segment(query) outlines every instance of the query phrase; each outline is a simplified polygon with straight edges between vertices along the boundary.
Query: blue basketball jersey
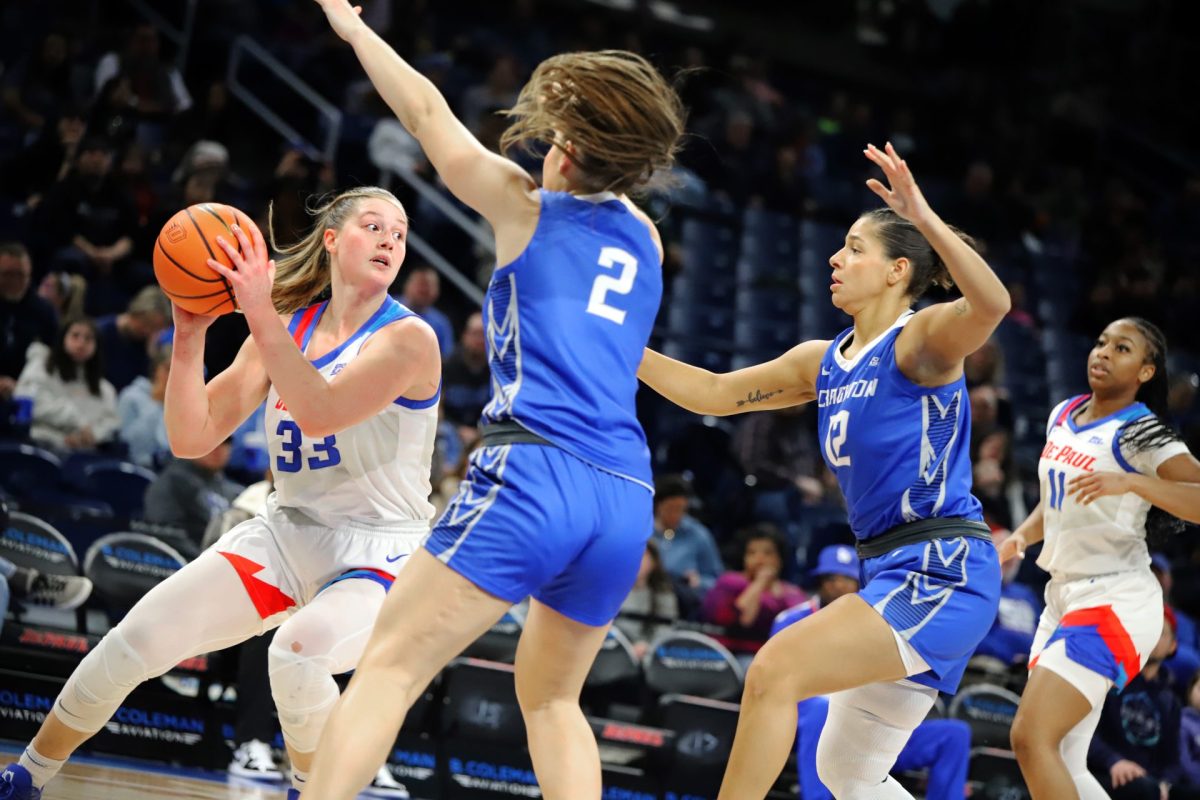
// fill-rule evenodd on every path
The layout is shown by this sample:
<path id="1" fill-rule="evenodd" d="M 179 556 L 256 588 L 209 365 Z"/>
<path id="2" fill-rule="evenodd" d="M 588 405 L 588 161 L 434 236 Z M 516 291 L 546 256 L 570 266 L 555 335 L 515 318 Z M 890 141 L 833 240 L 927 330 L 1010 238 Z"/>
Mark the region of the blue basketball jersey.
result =
<path id="1" fill-rule="evenodd" d="M 915 385 L 900 372 L 895 359 L 896 338 L 913 315 L 908 311 L 890 328 L 848 360 L 840 351 L 853 331 L 852 327 L 838 335 L 822 359 L 817 385 L 818 418 L 823 458 L 836 475 L 847 503 L 851 528 L 858 540 L 870 539 L 904 523 L 930 518 L 955 517 L 981 521 L 981 504 L 971 493 L 972 475 L 969 457 L 970 413 L 965 377 L 938 388 Z"/>
<path id="2" fill-rule="evenodd" d="M 523 253 L 508 265 L 498 268 L 491 279 L 483 310 L 493 394 L 481 417 L 485 424 L 512 420 L 575 456 L 602 469 L 651 487 L 652 476 L 646 438 L 635 412 L 636 375 L 657 314 L 662 294 L 661 262 L 648 228 L 615 194 L 607 193 L 585 197 L 542 190 L 540 215 L 535 234 Z"/>

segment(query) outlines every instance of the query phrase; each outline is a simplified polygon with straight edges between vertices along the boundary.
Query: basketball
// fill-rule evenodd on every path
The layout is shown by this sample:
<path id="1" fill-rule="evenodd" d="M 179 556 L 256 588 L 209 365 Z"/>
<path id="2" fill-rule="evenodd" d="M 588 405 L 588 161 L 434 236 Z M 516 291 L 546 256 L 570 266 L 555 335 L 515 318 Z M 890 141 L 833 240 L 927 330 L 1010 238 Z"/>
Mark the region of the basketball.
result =
<path id="1" fill-rule="evenodd" d="M 241 226 L 247 237 L 252 237 L 257 227 L 249 217 L 232 206 L 216 203 L 203 203 L 190 206 L 176 213 L 163 227 L 155 243 L 153 255 L 154 271 L 159 285 L 176 305 L 193 313 L 209 316 L 221 315 L 238 309 L 235 296 L 227 281 L 208 266 L 207 260 L 211 258 L 227 266 L 232 266 L 227 256 L 215 241 L 219 235 L 235 246 L 241 249 L 230 227 L 235 223 Z"/>

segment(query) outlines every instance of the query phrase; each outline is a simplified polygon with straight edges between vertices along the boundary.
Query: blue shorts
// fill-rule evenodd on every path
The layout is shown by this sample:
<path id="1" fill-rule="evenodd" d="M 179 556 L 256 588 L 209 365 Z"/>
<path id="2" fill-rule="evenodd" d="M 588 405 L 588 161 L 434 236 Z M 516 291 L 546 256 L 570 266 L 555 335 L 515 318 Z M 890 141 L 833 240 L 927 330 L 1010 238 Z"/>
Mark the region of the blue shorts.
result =
<path id="1" fill-rule="evenodd" d="M 929 671 L 910 677 L 911 681 L 948 693 L 956 692 L 968 660 L 992 626 L 997 616 L 1001 590 L 1001 572 L 995 548 L 989 540 L 969 536 L 907 544 L 879 557 L 867 559 L 862 563 L 863 587 L 858 594 L 880 613 L 896 632 L 910 643 L 930 667 Z"/>
<path id="2" fill-rule="evenodd" d="M 607 625 L 614 618 L 633 585 L 653 526 L 652 494 L 645 486 L 598 469 L 556 447 L 525 443 L 482 447 L 472 454 L 468 473 L 458 492 L 429 535 L 424 547 L 433 555 L 485 591 L 516 604 L 530 595 L 563 615 L 589 626 Z"/>

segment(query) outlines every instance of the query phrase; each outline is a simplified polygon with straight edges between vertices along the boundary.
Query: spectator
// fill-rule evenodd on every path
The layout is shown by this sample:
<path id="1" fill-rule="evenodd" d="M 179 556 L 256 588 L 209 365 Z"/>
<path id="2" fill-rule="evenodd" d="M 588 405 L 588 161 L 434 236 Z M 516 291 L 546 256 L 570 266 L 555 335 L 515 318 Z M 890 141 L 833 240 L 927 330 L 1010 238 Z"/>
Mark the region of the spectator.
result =
<path id="1" fill-rule="evenodd" d="M 435 307 L 440 295 L 440 279 L 437 272 L 431 266 L 423 265 L 410 269 L 403 290 L 400 302 L 427 322 L 435 331 L 443 358 L 448 358 L 454 347 L 454 337 L 453 328 L 447 316 Z"/>
<path id="2" fill-rule="evenodd" d="M 615 623 L 629 639 L 639 660 L 644 656 L 650 645 L 659 634 L 671 628 L 671 624 L 679 618 L 679 604 L 669 576 L 663 567 L 661 557 L 654 542 L 648 541 L 634 586 L 622 605 Z"/>
<path id="3" fill-rule="evenodd" d="M 64 324 L 52 347 L 38 343 L 31 345 L 28 359 L 14 393 L 33 400 L 31 436 L 38 443 L 56 450 L 87 451 L 109 442 L 115 435 L 119 426 L 116 405 L 116 393 L 111 383 L 103 378 L 102 358 L 97 349 L 96 324 L 86 317 Z"/>
<path id="4" fill-rule="evenodd" d="M 242 491 L 242 487 L 225 477 L 223 471 L 232 453 L 232 440 L 227 440 L 207 455 L 194 459 L 172 459 L 146 490 L 144 508 L 144 519 L 148 522 L 182 528 L 187 533 L 187 540 L 170 543 L 187 557 L 194 558 L 199 552 L 206 529 L 213 517 L 224 512 Z"/>
<path id="5" fill-rule="evenodd" d="M 19 567 L 0 556 L 0 630 L 3 629 L 4 618 L 13 599 L 26 604 L 65 609 L 73 609 L 85 602 L 94 587 L 87 577 L 58 575 L 43 573 L 35 569 Z"/>
<path id="6" fill-rule="evenodd" d="M 485 115 L 494 113 L 494 109 L 509 109 L 515 104 L 521 84 L 518 61 L 512 55 L 506 54 L 496 58 L 489 71 L 484 82 L 470 87 L 464 92 L 461 102 L 460 115 L 463 124 L 473 132 L 478 132 L 485 121 Z"/>
<path id="7" fill-rule="evenodd" d="M 75 161 L 77 150 L 85 131 L 85 121 L 81 113 L 75 107 L 64 110 L 54 125 L 44 127 L 39 138 L 5 162 L 0 179 L 7 194 L 31 209 L 39 204 L 45 190 L 64 178 Z"/>
<path id="8" fill-rule="evenodd" d="M 1167 608 L 1162 633 L 1144 668 L 1120 693 L 1110 693 L 1104 704 L 1097 731 L 1089 749 L 1089 767 L 1113 800 L 1158 800 L 1163 797 L 1173 800 L 1187 800 L 1200 796 L 1200 791 L 1181 783 L 1184 777 L 1180 757 L 1181 751 L 1182 707 L 1161 664 L 1175 651 L 1175 622 L 1172 612 Z"/>
<path id="9" fill-rule="evenodd" d="M 27 130 L 35 132 L 57 117 L 59 106 L 71 98 L 71 63 L 69 58 L 67 40 L 60 33 L 49 33 L 41 41 L 36 51 L 15 64 L 5 76 L 3 95 L 4 104 L 11 115 Z M 14 41 L 9 46 L 16 46 Z"/>
<path id="10" fill-rule="evenodd" d="M 151 23 L 143 23 L 133 29 L 123 53 L 109 52 L 102 56 L 97 64 L 94 77 L 94 89 L 98 93 L 115 78 L 122 78 L 128 80 L 132 94 L 136 101 L 133 105 L 143 117 L 154 119 L 183 112 L 191 107 L 192 99 L 178 70 L 163 62 L 160 52 L 161 46 L 158 30 Z"/>
<path id="11" fill-rule="evenodd" d="M 701 523 L 687 514 L 691 492 L 688 483 L 679 475 L 665 475 L 656 480 L 654 501 L 654 530 L 652 537 L 660 552 L 665 569 L 672 578 L 681 582 L 690 596 L 684 600 L 699 599 L 711 588 L 724 569 L 715 541 L 710 531 Z"/>
<path id="12" fill-rule="evenodd" d="M 1014 558 L 1002 565 L 1002 580 L 1001 597 L 997 617 L 992 627 L 975 651 L 975 656 L 986 656 L 998 659 L 1007 667 L 1027 662 L 1042 609 L 1042 604 L 1033 589 L 1015 580 L 1022 561 Z M 993 531 L 992 538 L 996 548 L 1011 535 L 1011 531 L 1002 528 Z"/>
<path id="13" fill-rule="evenodd" d="M 48 272 L 38 286 L 37 294 L 50 305 L 61 322 L 71 321 L 84 316 L 84 304 L 87 284 L 83 276 L 62 272 Z"/>
<path id="14" fill-rule="evenodd" d="M 1153 553 L 1151 563 L 1151 569 L 1163 590 L 1164 605 L 1174 613 L 1177 648 L 1174 653 L 1164 661 L 1163 666 L 1170 675 L 1176 688 L 1181 690 L 1200 668 L 1200 643 L 1197 639 L 1198 629 L 1193 618 L 1174 607 L 1173 602 L 1174 577 L 1169 559 L 1163 553 Z"/>
<path id="15" fill-rule="evenodd" d="M 1181 733 L 1181 748 L 1180 759 L 1184 780 L 1192 786 L 1200 786 L 1200 670 L 1192 675 L 1187 687 L 1186 705 L 1182 712 Z"/>
<path id="16" fill-rule="evenodd" d="M 32 266 L 28 251 L 19 242 L 0 243 L 0 405 L 11 399 L 17 380 L 25 366 L 28 347 L 36 341 L 48 345 L 55 340 L 57 324 L 53 308 L 31 290 Z"/>
<path id="17" fill-rule="evenodd" d="M 104 360 L 107 378 L 118 391 L 132 383 L 137 377 L 149 374 L 149 352 L 159 333 L 165 329 L 171 317 L 171 303 L 158 286 L 147 286 L 138 293 L 128 305 L 125 312 L 101 318 L 97 322 L 99 344 Z"/>
<path id="18" fill-rule="evenodd" d="M 784 530 L 793 546 L 804 544 L 798 541 L 800 527 L 799 523 L 804 507 L 821 503 L 825 489 L 816 477 L 815 413 L 809 411 L 807 406 L 801 405 L 747 416 L 735 433 L 732 445 L 734 453 L 746 475 L 755 477 L 755 518 L 770 521 Z"/>
<path id="19" fill-rule="evenodd" d="M 112 171 L 114 151 L 111 142 L 91 135 L 81 142 L 73 169 L 48 191 L 38 210 L 38 224 L 45 240 L 55 252 L 51 266 L 53 270 L 81 274 L 89 280 L 88 311 L 92 313 L 107 311 L 122 297 L 132 293 L 152 279 L 148 266 L 134 264 L 131 258 L 137 227 L 137 215 L 132 199 L 115 178 Z"/>
<path id="20" fill-rule="evenodd" d="M 477 436 L 476 430 L 482 410 L 490 398 L 491 386 L 487 363 L 485 334 L 481 313 L 475 312 L 468 318 L 458 347 L 443 366 L 443 413 L 446 420 L 458 428 L 460 437 L 465 445 L 469 446 Z"/>
<path id="21" fill-rule="evenodd" d="M 779 578 L 786 546 L 782 536 L 773 525 L 762 523 L 743 530 L 738 537 L 743 544 L 743 565 L 740 571 L 725 572 L 704 598 L 703 620 L 726 627 L 727 633 L 719 639 L 734 653 L 751 654 L 760 649 L 770 635 L 772 622 L 780 612 L 804 602 L 808 598 L 800 588 Z"/>
<path id="22" fill-rule="evenodd" d="M 171 349 L 169 345 L 158 349 L 152 358 L 148 375 L 140 376 L 122 390 L 118 396 L 117 407 L 120 420 L 119 438 L 127 445 L 131 462 L 153 469 L 170 451 L 164 420 L 164 402 L 167 379 L 170 371 Z"/>
<path id="23" fill-rule="evenodd" d="M 925 797 L 929 800 L 960 800 L 964 797 L 970 754 L 970 729 L 967 723 L 957 720 L 928 720 L 917 726 L 899 755 L 892 771 L 902 771 L 927 768 L 929 772 Z M 822 549 L 811 575 L 818 582 L 815 595 L 806 602 L 780 613 L 772 625 L 771 636 L 809 616 L 844 595 L 856 592 L 859 587 L 860 563 L 854 548 L 847 545 L 833 545 Z M 833 796 L 821 781 L 817 772 L 817 744 L 828 715 L 829 699 L 828 695 L 810 698 L 798 704 L 798 721 L 796 745 L 797 768 L 802 800 L 832 800 Z"/>

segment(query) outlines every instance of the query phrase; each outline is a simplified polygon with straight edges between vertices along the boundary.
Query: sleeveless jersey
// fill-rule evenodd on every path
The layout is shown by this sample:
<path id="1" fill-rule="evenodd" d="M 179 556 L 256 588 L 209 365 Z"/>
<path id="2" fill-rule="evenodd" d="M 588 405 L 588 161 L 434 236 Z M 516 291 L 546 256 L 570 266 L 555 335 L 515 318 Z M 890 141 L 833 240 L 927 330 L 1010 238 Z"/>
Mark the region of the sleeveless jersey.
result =
<path id="1" fill-rule="evenodd" d="M 636 376 L 663 294 L 660 258 L 646 225 L 612 192 L 585 197 L 542 190 L 540 214 L 535 234 L 523 253 L 508 265 L 498 268 L 490 281 L 483 312 L 493 395 L 482 413 L 483 424 L 513 421 L 591 465 L 652 488 L 649 453 L 644 432 L 635 414 Z"/>
<path id="2" fill-rule="evenodd" d="M 399 397 L 383 411 L 338 433 L 319 440 L 304 436 L 273 385 L 267 396 L 265 426 L 278 506 L 296 508 L 331 528 L 348 521 L 385 525 L 391 522 L 431 519 L 434 509 L 429 501 L 431 460 L 435 442 L 440 391 L 431 399 L 415 401 Z M 371 336 L 383 327 L 415 314 L 389 296 L 378 310 L 346 341 L 311 363 L 328 382 L 354 359 Z M 294 313 L 288 330 L 304 353 L 314 331 L 327 306 L 327 301 Z"/>
<path id="3" fill-rule="evenodd" d="M 901 373 L 895 360 L 895 341 L 913 314 L 907 311 L 894 325 L 848 360 L 840 351 L 854 329 L 841 332 L 823 356 L 817 381 L 818 427 L 823 458 L 836 476 L 847 503 L 850 525 L 857 539 L 867 540 L 906 522 L 945 517 L 982 520 L 981 505 L 971 493 L 972 475 L 969 457 L 970 406 L 964 377 L 941 387 L 917 386 Z"/>
<path id="4" fill-rule="evenodd" d="M 1154 415 L 1143 403 L 1135 403 L 1100 420 L 1079 426 L 1074 418 L 1091 397 L 1083 394 L 1060 403 L 1052 412 L 1047 425 L 1047 441 L 1038 463 L 1044 519 L 1044 545 L 1036 563 L 1058 580 L 1071 580 L 1149 567 L 1150 558 L 1145 540 L 1145 520 L 1151 504 L 1135 493 L 1101 497 L 1084 506 L 1067 493 L 1072 478 L 1095 472 L 1136 472 L 1153 476 L 1164 460 L 1189 451 L 1183 442 L 1170 442 L 1149 451 L 1130 453 L 1120 444 L 1123 433 L 1130 424 Z"/>

